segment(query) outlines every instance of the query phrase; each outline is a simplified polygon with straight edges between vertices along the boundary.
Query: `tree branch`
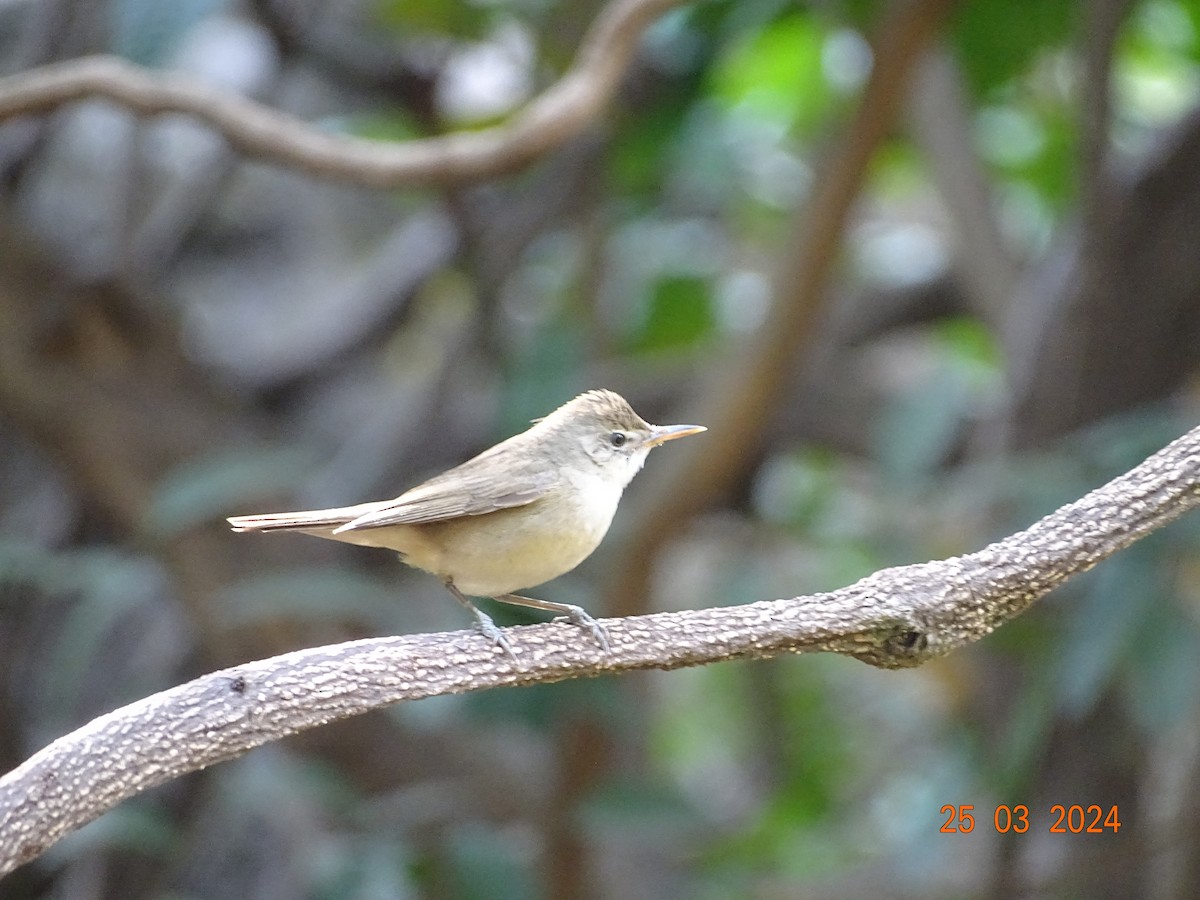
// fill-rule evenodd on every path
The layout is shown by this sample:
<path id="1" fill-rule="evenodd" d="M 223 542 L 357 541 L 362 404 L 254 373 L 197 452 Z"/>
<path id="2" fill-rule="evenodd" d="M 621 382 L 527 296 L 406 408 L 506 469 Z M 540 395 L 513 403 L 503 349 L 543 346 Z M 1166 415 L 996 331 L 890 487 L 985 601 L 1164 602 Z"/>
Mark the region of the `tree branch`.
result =
<path id="1" fill-rule="evenodd" d="M 0 780 L 0 875 L 36 857 L 67 833 L 91 821 L 126 798 L 181 775 L 233 758 L 268 741 L 397 702 L 508 685 L 526 685 L 654 668 L 667 669 L 739 658 L 764 658 L 787 652 L 835 651 L 884 668 L 911 667 L 983 637 L 1030 606 L 1052 588 L 1200 504 L 1200 431 L 1198 427 L 1127 473 L 1022 531 L 970 555 L 883 570 L 838 591 L 806 597 L 607 620 L 612 651 L 605 653 L 566 622 L 508 629 L 516 661 L 472 631 L 369 639 L 299 651 L 219 671 L 106 714 L 48 746 Z"/>
<path id="2" fill-rule="evenodd" d="M 952 240 L 956 245 L 954 268 L 959 273 L 972 308 L 988 323 L 1000 322 L 1023 272 L 1003 233 L 985 167 L 972 141 L 972 113 L 962 73 L 951 52 L 940 46 L 927 53 L 918 70 L 909 99 L 909 118 L 911 135 L 927 161 L 931 179 L 952 223 Z"/>
<path id="3" fill-rule="evenodd" d="M 193 116 L 219 131 L 232 147 L 243 154 L 326 178 L 379 188 L 421 184 L 450 184 L 496 176 L 518 169 L 583 131 L 602 111 L 615 92 L 645 29 L 659 16 L 685 0 L 615 0 L 603 9 L 583 40 L 573 64 L 557 83 L 533 100 L 510 123 L 488 129 L 392 144 L 320 131 L 301 119 L 183 76 L 148 72 L 114 57 L 95 56 L 42 67 L 0 79 L 0 122 L 24 115 L 44 113 L 71 102 L 98 97 L 107 98 L 140 114 L 181 113 Z"/>

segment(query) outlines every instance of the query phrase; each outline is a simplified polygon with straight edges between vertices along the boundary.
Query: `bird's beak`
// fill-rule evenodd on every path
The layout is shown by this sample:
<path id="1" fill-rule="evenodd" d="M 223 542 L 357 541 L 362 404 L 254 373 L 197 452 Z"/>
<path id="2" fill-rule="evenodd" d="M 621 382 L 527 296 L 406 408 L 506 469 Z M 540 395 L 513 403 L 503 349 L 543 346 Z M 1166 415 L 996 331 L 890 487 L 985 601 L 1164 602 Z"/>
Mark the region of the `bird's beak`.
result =
<path id="1" fill-rule="evenodd" d="M 668 441 L 700 433 L 707 430 L 705 426 L 693 425 L 671 425 L 669 426 L 652 426 L 649 436 L 645 442 L 645 446 L 654 447 Z"/>

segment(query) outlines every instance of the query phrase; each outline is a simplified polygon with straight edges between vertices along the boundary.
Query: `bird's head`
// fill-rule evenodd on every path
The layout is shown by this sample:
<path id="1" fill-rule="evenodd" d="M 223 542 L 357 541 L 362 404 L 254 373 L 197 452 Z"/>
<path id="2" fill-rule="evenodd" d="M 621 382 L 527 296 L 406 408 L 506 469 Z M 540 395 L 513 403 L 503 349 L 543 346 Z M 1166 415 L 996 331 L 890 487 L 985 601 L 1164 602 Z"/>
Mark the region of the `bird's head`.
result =
<path id="1" fill-rule="evenodd" d="M 570 446 L 572 452 L 579 452 L 599 468 L 606 479 L 617 482 L 624 488 L 642 467 L 650 450 L 665 442 L 705 431 L 706 427 L 695 425 L 651 425 L 641 418 L 624 398 L 610 390 L 592 390 L 579 395 L 541 420 L 538 424 Z"/>

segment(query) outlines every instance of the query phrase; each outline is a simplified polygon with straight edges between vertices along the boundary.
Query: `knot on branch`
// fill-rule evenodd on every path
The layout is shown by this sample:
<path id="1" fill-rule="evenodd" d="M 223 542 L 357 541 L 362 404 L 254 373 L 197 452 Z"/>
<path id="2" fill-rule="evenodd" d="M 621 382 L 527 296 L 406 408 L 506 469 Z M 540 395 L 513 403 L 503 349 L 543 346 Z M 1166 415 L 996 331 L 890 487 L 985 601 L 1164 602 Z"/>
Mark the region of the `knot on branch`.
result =
<path id="1" fill-rule="evenodd" d="M 934 655 L 930 652 L 930 638 L 928 632 L 917 622 L 905 618 L 885 623 L 872 634 L 871 640 L 854 649 L 850 654 L 867 664 L 886 669 L 911 668 L 918 666 Z"/>

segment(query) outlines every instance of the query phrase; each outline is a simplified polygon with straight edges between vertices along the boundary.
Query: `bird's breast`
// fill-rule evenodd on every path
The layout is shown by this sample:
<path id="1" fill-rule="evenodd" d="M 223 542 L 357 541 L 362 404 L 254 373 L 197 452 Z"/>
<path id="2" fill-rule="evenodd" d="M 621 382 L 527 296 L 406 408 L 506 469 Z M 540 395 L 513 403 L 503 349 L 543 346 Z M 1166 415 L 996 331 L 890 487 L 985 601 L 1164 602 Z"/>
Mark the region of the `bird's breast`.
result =
<path id="1" fill-rule="evenodd" d="M 528 505 L 422 526 L 423 535 L 437 552 L 424 561 L 409 554 L 408 562 L 451 580 L 465 593 L 477 596 L 497 596 L 533 587 L 570 571 L 594 551 L 609 528 L 620 497 L 620 490 L 593 479 L 594 484 L 584 479 L 565 485 Z"/>

